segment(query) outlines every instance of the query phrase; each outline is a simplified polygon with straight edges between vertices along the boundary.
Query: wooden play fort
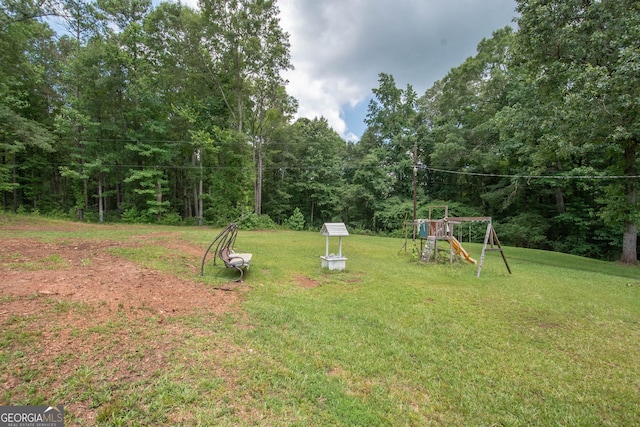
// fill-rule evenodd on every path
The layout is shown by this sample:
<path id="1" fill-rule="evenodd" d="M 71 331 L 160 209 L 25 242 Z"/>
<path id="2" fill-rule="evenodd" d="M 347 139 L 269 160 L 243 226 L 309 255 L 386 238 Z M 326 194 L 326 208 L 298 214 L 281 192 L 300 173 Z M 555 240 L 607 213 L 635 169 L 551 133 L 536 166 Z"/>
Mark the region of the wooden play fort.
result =
<path id="1" fill-rule="evenodd" d="M 477 277 L 480 277 L 483 262 L 487 251 L 499 251 L 510 275 L 511 271 L 506 259 L 501 245 L 492 223 L 492 217 L 448 217 L 448 206 L 429 206 L 429 217 L 426 219 L 417 219 L 412 223 L 413 227 L 413 240 L 420 239 L 420 259 L 424 262 L 437 262 L 438 246 L 438 242 L 445 241 L 449 244 L 449 260 L 451 264 L 456 256 L 466 261 L 477 265 Z M 465 250 L 461 243 L 455 236 L 456 227 L 461 231 L 462 223 L 487 222 L 487 227 L 483 247 L 479 261 L 473 258 L 470 253 Z M 440 219 L 431 219 L 433 209 L 444 209 L 444 217 Z"/>

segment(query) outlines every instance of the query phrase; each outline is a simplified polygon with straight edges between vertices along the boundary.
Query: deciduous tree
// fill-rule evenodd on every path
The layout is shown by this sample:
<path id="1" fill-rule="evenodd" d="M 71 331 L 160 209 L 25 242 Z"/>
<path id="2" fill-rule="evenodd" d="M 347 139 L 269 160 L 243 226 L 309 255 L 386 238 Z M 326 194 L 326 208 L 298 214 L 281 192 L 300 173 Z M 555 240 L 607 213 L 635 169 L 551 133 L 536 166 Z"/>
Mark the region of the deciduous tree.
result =
<path id="1" fill-rule="evenodd" d="M 630 264 L 637 263 L 637 242 L 640 205 L 638 198 L 638 165 L 640 133 L 640 84 L 640 47 L 637 42 L 640 38 L 640 3 L 632 0 L 518 0 L 519 25 L 517 58 L 534 86 L 538 89 L 538 101 L 543 107 L 539 111 L 551 125 L 543 139 L 551 151 L 562 152 L 585 157 L 585 165 L 610 175 L 627 177 L 611 183 L 607 189 L 606 201 L 600 214 L 611 224 L 620 224 L 623 236 L 621 261 Z"/>

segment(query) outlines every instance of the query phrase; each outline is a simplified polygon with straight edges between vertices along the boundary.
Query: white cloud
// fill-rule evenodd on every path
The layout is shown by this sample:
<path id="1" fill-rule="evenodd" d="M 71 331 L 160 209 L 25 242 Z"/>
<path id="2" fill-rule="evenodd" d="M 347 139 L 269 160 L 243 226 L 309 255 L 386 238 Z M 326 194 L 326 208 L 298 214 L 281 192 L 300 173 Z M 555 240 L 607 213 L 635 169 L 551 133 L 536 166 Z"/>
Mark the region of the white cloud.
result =
<path id="1" fill-rule="evenodd" d="M 346 124 L 341 113 L 341 106 L 345 104 L 354 106 L 361 98 L 364 90 L 344 77 L 337 76 L 327 79 L 315 78 L 313 73 L 306 73 L 296 70 L 285 73 L 285 78 L 289 79 L 288 93 L 300 101 L 298 116 L 311 118 L 323 116 L 339 134 L 347 139 L 355 140 L 359 139 L 353 135 L 349 135 Z"/>
<path id="2" fill-rule="evenodd" d="M 378 75 L 383 72 L 393 75 L 399 88 L 411 84 L 420 95 L 451 69 L 475 53 L 475 48 L 482 38 L 491 36 L 492 32 L 511 23 L 515 7 L 515 0 L 337 0 L 280 0 L 278 4 L 281 11 L 281 25 L 290 35 L 292 62 L 296 68 L 284 75 L 289 81 L 288 92 L 300 102 L 299 116 L 308 117 L 324 116 L 335 130 L 346 139 L 354 139 L 344 119 L 343 110 L 365 101 L 377 84 Z"/>
<path id="3" fill-rule="evenodd" d="M 356 33 L 360 29 L 353 17 L 364 2 L 362 0 L 343 2 L 319 1 L 307 3 L 308 8 L 300 8 L 301 3 L 295 0 L 280 0 L 279 5 L 281 12 L 281 26 L 290 34 L 291 54 L 295 69 L 284 73 L 284 77 L 289 81 L 288 92 L 299 101 L 298 116 L 311 118 L 323 116 L 342 137 L 349 140 L 355 140 L 359 138 L 348 131 L 341 109 L 344 104 L 354 106 L 361 101 L 370 89 L 348 75 L 341 72 L 340 68 L 333 65 L 342 61 L 342 56 L 347 52 L 357 51 Z"/>
<path id="4" fill-rule="evenodd" d="M 385 73 L 393 75 L 398 86 L 403 88 L 410 83 L 420 96 L 436 81 L 444 77 L 450 69 L 461 64 L 466 58 L 475 54 L 477 45 L 483 38 L 491 36 L 492 32 L 512 23 L 515 12 L 516 0 L 277 0 L 282 28 L 290 34 L 290 54 L 295 69 L 282 74 L 289 82 L 287 92 L 299 101 L 298 116 L 311 118 L 323 116 L 342 137 L 348 140 L 358 140 L 351 130 L 359 126 L 346 122 L 344 111 L 367 101 L 378 84 L 378 74 Z M 188 6 L 197 7 L 197 0 L 182 0 Z"/>

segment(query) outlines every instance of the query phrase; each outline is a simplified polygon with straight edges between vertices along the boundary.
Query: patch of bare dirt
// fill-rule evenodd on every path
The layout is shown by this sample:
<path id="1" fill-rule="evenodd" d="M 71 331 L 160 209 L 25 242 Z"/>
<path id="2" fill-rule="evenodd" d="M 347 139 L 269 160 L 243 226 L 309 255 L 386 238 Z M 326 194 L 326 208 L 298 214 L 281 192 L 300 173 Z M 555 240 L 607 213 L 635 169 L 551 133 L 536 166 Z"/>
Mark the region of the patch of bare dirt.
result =
<path id="1" fill-rule="evenodd" d="M 61 243 L 45 243 L 32 239 L 3 239 L 0 249 L 0 297 L 17 296 L 49 296 L 74 302 L 104 305 L 112 310 L 144 308 L 165 315 L 181 314 L 199 308 L 215 311 L 225 310 L 234 298 L 233 294 L 217 292 L 202 283 L 180 279 L 168 274 L 145 268 L 133 262 L 110 254 L 107 249 L 125 245 L 117 242 L 105 242 L 81 241 Z M 5 308 L 0 313 L 0 320 L 8 314 L 30 314 L 33 309 L 27 300 L 20 299 L 14 302 L 10 311 Z M 176 249 L 177 254 L 192 253 L 196 256 L 197 248 L 186 248 L 186 244 L 169 243 L 169 248 Z M 24 301 L 22 309 L 17 301 Z"/>
<path id="2" fill-rule="evenodd" d="M 41 393 L 45 399 L 53 399 L 60 387 L 69 387 L 70 379 L 77 376 L 83 390 L 76 391 L 79 397 L 92 387 L 103 387 L 104 378 L 90 378 L 92 374 L 106 375 L 115 388 L 126 388 L 129 383 L 151 378 L 164 370 L 186 334 L 214 334 L 214 328 L 191 328 L 174 319 L 193 314 L 202 315 L 205 322 L 212 322 L 217 316 L 237 309 L 238 292 L 224 292 L 206 284 L 143 267 L 110 252 L 112 248 L 135 247 L 136 242 L 66 239 L 47 243 L 31 238 L 1 238 L 0 243 L 0 323 L 3 327 L 5 344 L 2 351 L 24 353 L 10 368 L 0 365 L 0 404 L 6 405 L 27 399 L 26 391 L 34 376 L 44 383 Z M 169 236 L 150 236 L 154 244 L 166 247 L 180 259 L 193 259 L 193 274 L 197 274 L 204 249 Z M 102 405 L 94 400 L 79 398 L 73 401 L 49 403 L 64 404 L 72 418 L 68 425 L 76 425 L 72 420 L 81 420 L 80 424 L 93 425 Z M 83 224 L 60 224 L 58 232 L 87 226 Z M 29 225 L 10 224 L 11 229 L 29 231 Z"/>
<path id="3" fill-rule="evenodd" d="M 318 281 L 303 275 L 298 275 L 295 277 L 296 283 L 297 285 L 304 288 L 313 288 L 319 286 L 321 283 Z"/>

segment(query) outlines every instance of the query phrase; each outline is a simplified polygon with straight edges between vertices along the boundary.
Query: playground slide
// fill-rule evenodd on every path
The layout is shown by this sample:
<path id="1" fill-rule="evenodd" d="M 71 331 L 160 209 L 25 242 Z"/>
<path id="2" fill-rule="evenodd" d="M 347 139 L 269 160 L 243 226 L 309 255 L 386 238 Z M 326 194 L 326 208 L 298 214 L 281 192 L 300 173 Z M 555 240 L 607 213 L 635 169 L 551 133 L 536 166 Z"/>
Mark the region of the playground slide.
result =
<path id="1" fill-rule="evenodd" d="M 476 264 L 477 264 L 477 261 L 471 257 L 469 253 L 467 253 L 458 240 L 454 237 L 452 237 L 450 243 L 457 254 L 465 258 L 465 260 L 471 263 Z"/>

